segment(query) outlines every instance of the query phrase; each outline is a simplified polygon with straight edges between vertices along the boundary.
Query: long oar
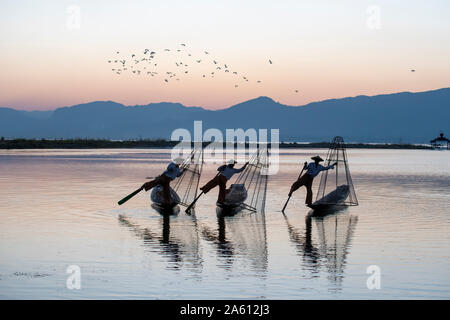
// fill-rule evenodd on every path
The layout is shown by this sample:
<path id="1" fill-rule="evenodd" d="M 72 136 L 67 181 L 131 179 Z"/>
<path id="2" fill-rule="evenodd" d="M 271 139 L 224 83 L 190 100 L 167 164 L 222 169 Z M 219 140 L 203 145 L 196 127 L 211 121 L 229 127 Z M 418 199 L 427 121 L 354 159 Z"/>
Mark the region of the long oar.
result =
<path id="1" fill-rule="evenodd" d="M 203 190 L 194 200 L 186 209 L 185 212 L 189 214 L 191 209 L 195 204 L 200 197 L 204 194 Z"/>
<path id="2" fill-rule="evenodd" d="M 144 189 L 141 188 L 143 187 L 141 187 L 125 197 L 119 201 L 118 202 L 119 205 L 121 205 L 126 202 L 137 194 Z"/>
<path id="3" fill-rule="evenodd" d="M 289 195 L 287 200 L 283 207 L 282 212 L 284 215 L 284 211 L 287 206 L 288 203 L 291 197 L 291 195 Z M 304 170 L 306 166 L 307 165 L 304 165 L 301 172 L 300 172 L 298 180 L 301 177 Z M 307 164 L 306 161 L 305 164 Z"/>
<path id="4" fill-rule="evenodd" d="M 203 190 L 194 200 L 186 209 L 185 212 L 188 213 L 195 204 L 200 197 L 204 194 Z M 217 173 L 215 177 L 213 178 L 216 178 L 220 173 L 221 172 Z"/>
<path id="5" fill-rule="evenodd" d="M 291 195 L 289 195 L 287 201 L 285 203 L 281 212 L 284 214 L 284 211 L 291 197 Z"/>

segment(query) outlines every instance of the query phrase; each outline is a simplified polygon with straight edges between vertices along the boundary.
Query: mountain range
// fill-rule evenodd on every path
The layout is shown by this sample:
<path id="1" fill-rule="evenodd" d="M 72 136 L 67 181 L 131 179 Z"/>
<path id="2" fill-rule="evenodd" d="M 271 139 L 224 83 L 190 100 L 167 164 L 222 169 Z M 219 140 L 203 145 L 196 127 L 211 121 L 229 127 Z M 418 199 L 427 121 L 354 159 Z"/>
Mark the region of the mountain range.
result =
<path id="1" fill-rule="evenodd" d="M 194 120 L 203 120 L 203 129 L 216 128 L 220 130 L 240 128 L 244 129 L 253 128 L 279 129 L 281 141 L 328 141 L 337 135 L 343 136 L 347 142 L 427 143 L 441 132 L 450 132 L 450 87 L 436 90 L 415 93 L 405 92 L 372 96 L 359 96 L 315 102 L 300 106 L 289 106 L 281 104 L 267 97 L 260 97 L 220 110 L 209 110 L 199 107 L 187 107 L 177 103 L 151 103 L 147 105 L 127 106 L 111 101 L 99 101 L 59 108 L 53 111 L 24 111 L 11 108 L 0 108 L 0 136 L 7 138 L 42 138 L 51 139 L 68 138 L 145 139 L 169 139 L 173 130 L 177 128 L 185 128 L 192 132 Z"/>

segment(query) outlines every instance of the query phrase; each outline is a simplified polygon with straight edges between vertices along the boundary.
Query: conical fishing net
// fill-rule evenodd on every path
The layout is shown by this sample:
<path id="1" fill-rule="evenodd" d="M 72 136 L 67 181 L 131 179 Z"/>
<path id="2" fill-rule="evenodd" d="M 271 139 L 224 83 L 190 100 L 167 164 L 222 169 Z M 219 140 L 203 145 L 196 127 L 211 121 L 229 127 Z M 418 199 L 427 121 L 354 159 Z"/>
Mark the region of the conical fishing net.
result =
<path id="1" fill-rule="evenodd" d="M 256 154 L 253 156 L 245 170 L 241 172 L 234 184 L 237 185 L 243 185 L 247 193 L 246 200 L 242 203 L 242 207 L 254 212 L 264 212 L 266 197 L 268 174 L 268 148 L 262 148 L 257 150 Z M 230 188 L 230 193 L 232 193 L 234 188 Z"/>
<path id="2" fill-rule="evenodd" d="M 178 195 L 180 199 L 179 204 L 187 207 L 193 202 L 197 195 L 197 191 L 200 179 L 203 163 L 203 148 L 194 148 L 189 157 L 184 161 L 180 167 L 181 169 L 185 169 L 182 175 L 174 180 L 173 184 L 173 188 Z"/>
<path id="3" fill-rule="evenodd" d="M 358 205 L 357 199 L 349 169 L 345 145 L 342 137 L 337 136 L 333 140 L 328 152 L 324 166 L 328 166 L 337 163 L 337 165 L 332 169 L 321 172 L 321 178 L 315 204 L 338 205 Z"/>

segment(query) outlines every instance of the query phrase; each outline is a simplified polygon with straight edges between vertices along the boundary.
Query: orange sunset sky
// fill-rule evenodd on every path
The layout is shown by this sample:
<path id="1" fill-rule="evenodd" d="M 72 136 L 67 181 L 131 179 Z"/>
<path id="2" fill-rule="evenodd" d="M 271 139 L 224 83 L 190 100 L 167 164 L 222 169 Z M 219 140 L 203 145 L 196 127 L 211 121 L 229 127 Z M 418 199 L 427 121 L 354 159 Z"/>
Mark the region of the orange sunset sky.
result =
<path id="1" fill-rule="evenodd" d="M 313 101 L 359 95 L 371 95 L 404 91 L 423 91 L 450 86 L 450 1 L 440 1 L 190 1 L 19 1 L 3 0 L 0 4 L 0 106 L 29 110 L 45 110 L 98 100 L 111 100 L 128 105 L 144 104 L 164 101 L 215 109 L 222 108 L 260 96 L 268 96 L 283 104 L 300 105 Z M 112 71 L 114 60 L 126 59 L 130 66 L 134 63 L 131 54 L 144 58 L 144 49 L 155 51 L 154 59 L 157 66 L 148 63 L 139 76 L 132 73 L 130 68 L 119 75 Z M 167 72 L 177 73 L 167 83 Z M 177 67 L 175 63 L 181 61 L 189 66 Z M 151 78 L 149 70 L 159 73 Z M 225 73 L 225 63 L 231 72 Z"/>

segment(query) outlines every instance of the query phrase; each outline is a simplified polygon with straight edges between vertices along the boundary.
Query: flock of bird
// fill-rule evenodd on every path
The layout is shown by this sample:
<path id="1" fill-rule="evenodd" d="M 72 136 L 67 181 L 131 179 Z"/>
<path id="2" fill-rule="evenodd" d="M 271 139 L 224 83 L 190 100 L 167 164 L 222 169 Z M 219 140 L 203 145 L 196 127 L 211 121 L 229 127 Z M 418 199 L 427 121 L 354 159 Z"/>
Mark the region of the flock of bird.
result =
<path id="1" fill-rule="evenodd" d="M 201 64 L 206 65 L 207 72 L 201 73 L 201 78 L 214 78 L 217 74 L 221 72 L 229 74 L 236 78 L 234 87 L 238 88 L 239 84 L 253 82 L 260 84 L 262 80 L 255 80 L 251 81 L 246 75 L 232 69 L 228 64 L 219 62 L 217 58 L 212 57 L 208 51 L 204 51 L 195 57 L 188 52 L 186 44 L 182 43 L 177 49 L 165 49 L 160 52 L 153 51 L 149 49 L 145 49 L 141 54 L 132 54 L 125 58 L 120 57 L 120 51 L 116 52 L 115 58 L 106 61 L 113 66 L 112 72 L 118 75 L 129 72 L 135 75 L 143 75 L 151 77 L 159 76 L 165 83 L 175 80 L 179 82 L 183 75 L 189 74 L 193 71 L 192 67 Z M 172 53 L 177 53 L 176 58 L 174 54 L 171 61 L 172 65 L 175 70 L 170 71 L 166 70 L 161 71 L 161 64 L 158 59 Z M 273 63 L 271 59 L 268 59 L 268 62 L 271 66 Z M 294 91 L 298 94 L 298 89 Z"/>

